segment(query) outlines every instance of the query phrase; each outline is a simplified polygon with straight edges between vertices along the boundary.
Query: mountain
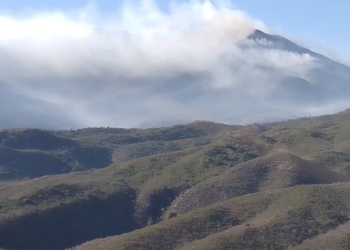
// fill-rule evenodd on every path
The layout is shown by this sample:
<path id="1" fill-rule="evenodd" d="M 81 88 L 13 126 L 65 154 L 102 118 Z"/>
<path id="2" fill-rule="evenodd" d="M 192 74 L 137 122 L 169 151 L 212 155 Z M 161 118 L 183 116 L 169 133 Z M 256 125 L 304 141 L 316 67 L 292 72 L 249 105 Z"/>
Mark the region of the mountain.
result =
<path id="1" fill-rule="evenodd" d="M 277 80 L 278 89 L 270 95 L 273 98 L 280 98 L 280 100 L 289 100 L 290 103 L 299 104 L 304 102 L 320 105 L 329 102 L 344 100 L 346 99 L 350 90 L 350 67 L 335 61 L 325 56 L 303 47 L 281 36 L 268 34 L 256 29 L 252 34 L 247 37 L 248 40 L 253 41 L 261 48 L 267 50 L 275 50 L 284 51 L 301 55 L 307 55 L 316 59 L 317 67 L 310 69 L 303 78 L 297 78 L 293 76 L 284 76 L 279 80 Z"/>
<path id="2" fill-rule="evenodd" d="M 109 45 L 95 47 L 95 43 L 74 51 L 79 53 L 75 59 L 65 63 L 64 53 L 54 54 L 50 60 L 46 57 L 38 53 L 40 64 L 26 64 L 14 63 L 6 73 L 0 85 L 0 128 L 12 128 L 16 127 L 54 129 L 67 129 L 83 127 L 140 127 L 145 128 L 186 124 L 195 120 L 206 120 L 229 124 L 246 124 L 284 120 L 306 116 L 313 116 L 338 112 L 350 106 L 348 98 L 350 91 L 350 71 L 349 67 L 300 45 L 282 36 L 270 34 L 257 30 L 242 40 L 237 41 L 235 35 L 223 33 L 223 37 L 200 39 L 178 38 L 183 42 L 176 42 L 172 39 L 160 36 L 155 40 L 156 45 L 135 46 L 119 47 L 134 40 L 136 44 L 143 41 L 135 34 L 105 30 L 97 30 L 93 36 Z M 9 59 L 17 60 L 17 53 L 12 56 L 9 51 Z M 61 71 L 52 63 L 56 61 L 62 66 Z M 128 52 L 132 56 L 122 59 Z M 43 76 L 34 72 L 46 72 Z M 23 72 L 18 75 L 10 72 Z M 62 50 L 68 45 L 64 42 Z M 24 56 L 23 60 L 32 61 Z M 0 42 L 0 49 L 5 45 Z M 56 53 L 56 47 L 51 50 Z"/>
<path id="3" fill-rule="evenodd" d="M 350 105 L 350 68 L 281 36 L 256 30 L 237 44 L 225 44 L 220 51 L 197 50 L 205 53 L 203 64 L 197 63 L 195 69 L 176 67 L 174 60 L 170 71 L 152 68 L 152 76 L 123 74 L 111 75 L 106 71 L 103 77 L 72 78 L 47 76 L 28 83 L 0 82 L 0 158 L 0 248 L 8 250 L 121 249 L 281 249 L 327 249 L 344 250 L 349 248 L 350 193 L 350 110 L 317 117 L 309 117 L 313 112 L 330 113 Z M 70 129 L 84 125 L 87 120 L 98 124 L 132 122 L 141 127 L 165 125 L 169 127 L 142 128 L 92 127 L 81 129 Z M 109 43 L 122 36 L 132 40 L 132 34 L 116 32 L 111 34 L 107 30 L 99 33 L 108 38 Z M 201 120 L 210 120 L 241 124 L 231 125 Z"/>
<path id="4" fill-rule="evenodd" d="M 1 131 L 0 172 L 0 247 L 7 250 L 56 249 L 260 249 L 347 249 L 349 240 L 348 227 L 350 215 L 350 164 L 350 111 L 346 110 L 337 114 L 279 122 L 241 126 L 235 126 L 199 121 L 185 125 L 147 129 L 94 128 L 62 131 L 52 131 L 33 129 L 14 129 Z"/>
<path id="5" fill-rule="evenodd" d="M 0 115 L 2 118 L 0 122 L 0 129 L 9 128 L 29 128 L 64 129 L 73 127 L 77 127 L 77 123 L 71 121 L 67 121 L 68 119 L 62 110 L 57 106 L 36 98 L 28 96 L 26 92 L 7 83 L 0 81 Z"/>
<path id="6" fill-rule="evenodd" d="M 320 60 L 324 64 L 324 68 L 330 72 L 335 69 L 340 70 L 333 73 L 338 73 L 343 71 L 350 70 L 350 67 L 343 64 L 337 62 L 325 56 L 303 47 L 291 41 L 284 37 L 278 35 L 268 34 L 262 31 L 257 29 L 251 34 L 246 38 L 249 40 L 264 40 L 271 43 L 265 47 L 271 48 L 278 49 L 295 53 L 302 55 L 303 54 L 307 54 Z"/>

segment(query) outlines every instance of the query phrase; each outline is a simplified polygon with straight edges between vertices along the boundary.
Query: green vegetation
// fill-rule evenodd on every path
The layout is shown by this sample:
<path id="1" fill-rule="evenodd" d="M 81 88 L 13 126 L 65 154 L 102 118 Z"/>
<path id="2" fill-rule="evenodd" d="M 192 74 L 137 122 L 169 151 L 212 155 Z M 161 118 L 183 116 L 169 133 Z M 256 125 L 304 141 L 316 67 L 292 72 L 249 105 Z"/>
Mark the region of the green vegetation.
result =
<path id="1" fill-rule="evenodd" d="M 77 246 L 77 249 L 349 249 L 350 187 L 348 174 L 350 170 L 350 110 L 335 115 L 295 120 L 278 123 L 244 126 L 231 126 L 206 122 L 198 122 L 166 128 L 146 129 L 90 128 L 73 131 L 46 131 L 27 129 L 0 131 L 0 239 L 0 248 L 15 250 L 54 249 L 61 250 Z"/>
<path id="2" fill-rule="evenodd" d="M 335 186 L 305 186 L 272 192 L 264 192 L 254 195 L 241 196 L 228 201 L 189 213 L 175 219 L 169 220 L 150 227 L 117 237 L 112 237 L 82 245 L 77 248 L 86 250 L 95 249 L 228 249 L 283 249 L 300 244 L 306 239 L 335 228 L 348 220 L 350 206 L 349 197 L 350 186 L 348 184 Z"/>
<path id="3" fill-rule="evenodd" d="M 59 174 L 107 167 L 113 163 L 119 163 L 143 157 L 164 153 L 173 152 L 209 144 L 217 140 L 218 136 L 228 131 L 233 131 L 239 129 L 239 126 L 231 126 L 206 122 L 197 122 L 187 125 L 181 125 L 165 128 L 141 130 L 142 129 L 94 128 L 66 131 L 46 131 L 34 129 L 21 129 L 5 130 L 0 133 L 0 180 L 16 180 L 40 177 L 46 175 Z"/>

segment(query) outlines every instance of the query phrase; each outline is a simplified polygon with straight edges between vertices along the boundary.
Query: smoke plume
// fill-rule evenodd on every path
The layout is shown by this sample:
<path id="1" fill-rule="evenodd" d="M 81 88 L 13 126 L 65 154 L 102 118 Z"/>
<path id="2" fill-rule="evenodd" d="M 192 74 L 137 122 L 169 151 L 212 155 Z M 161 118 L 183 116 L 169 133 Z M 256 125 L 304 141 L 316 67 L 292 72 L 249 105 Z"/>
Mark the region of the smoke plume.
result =
<path id="1" fill-rule="evenodd" d="M 41 127 L 61 129 L 94 126 L 141 127 L 167 125 L 202 120 L 241 124 L 290 118 L 323 113 L 319 108 L 325 106 L 324 112 L 334 112 L 347 106 L 347 102 L 310 102 L 301 103 L 288 95 L 288 102 L 283 102 L 280 83 L 287 79 L 301 79 L 313 86 L 310 71 L 321 70 L 320 59 L 309 54 L 277 49 L 265 39 L 246 39 L 257 29 L 270 33 L 264 23 L 251 17 L 246 13 L 223 1 L 194 1 L 170 4 L 168 12 L 163 12 L 152 0 L 145 0 L 132 4 L 126 3 L 112 14 L 106 16 L 91 4 L 82 9 L 67 12 L 57 11 L 36 12 L 19 16 L 0 14 L 0 113 L 3 118 L 0 127 Z M 304 87 L 299 83 L 301 93 Z M 293 81 L 293 92 L 296 85 Z"/>

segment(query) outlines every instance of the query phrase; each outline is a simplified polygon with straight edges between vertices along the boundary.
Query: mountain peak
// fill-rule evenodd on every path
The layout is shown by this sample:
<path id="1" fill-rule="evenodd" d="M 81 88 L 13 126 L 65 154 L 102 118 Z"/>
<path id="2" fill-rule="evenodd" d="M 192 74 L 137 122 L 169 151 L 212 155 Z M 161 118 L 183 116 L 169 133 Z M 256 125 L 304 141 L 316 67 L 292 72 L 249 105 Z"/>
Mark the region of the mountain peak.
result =
<path id="1" fill-rule="evenodd" d="M 284 37 L 279 35 L 269 34 L 262 31 L 256 28 L 246 39 L 255 41 L 259 43 L 260 46 L 268 48 L 282 50 L 291 52 L 299 54 L 308 54 L 313 57 L 321 60 L 325 67 L 332 71 L 333 73 L 337 72 L 337 74 L 343 75 L 345 70 L 349 70 L 349 67 L 345 65 L 339 63 L 321 54 L 317 53 L 294 42 Z M 265 40 L 272 43 L 272 46 L 270 43 L 268 46 L 258 42 L 259 40 Z"/>
<path id="2" fill-rule="evenodd" d="M 248 38 L 256 38 L 254 37 L 260 38 L 264 37 L 269 36 L 268 34 L 258 29 L 255 29 L 253 33 L 248 36 Z"/>
<path id="3" fill-rule="evenodd" d="M 272 43 L 273 44 L 270 48 L 288 51 L 300 54 L 308 54 L 316 58 L 321 59 L 325 59 L 327 58 L 323 56 L 308 49 L 303 47 L 288 39 L 282 36 L 278 35 L 269 34 L 262 31 L 258 29 L 255 29 L 254 32 L 247 37 L 248 40 L 255 40 L 253 41 L 265 40 Z M 327 60 L 329 60 L 328 57 Z"/>
<path id="4" fill-rule="evenodd" d="M 247 39 L 252 40 L 266 40 L 273 43 L 275 46 L 273 47 L 276 47 L 280 49 L 299 53 L 313 53 L 313 52 L 305 48 L 301 47 L 300 46 L 284 37 L 277 35 L 269 34 L 262 31 L 258 29 L 256 29 L 252 34 L 247 37 Z"/>

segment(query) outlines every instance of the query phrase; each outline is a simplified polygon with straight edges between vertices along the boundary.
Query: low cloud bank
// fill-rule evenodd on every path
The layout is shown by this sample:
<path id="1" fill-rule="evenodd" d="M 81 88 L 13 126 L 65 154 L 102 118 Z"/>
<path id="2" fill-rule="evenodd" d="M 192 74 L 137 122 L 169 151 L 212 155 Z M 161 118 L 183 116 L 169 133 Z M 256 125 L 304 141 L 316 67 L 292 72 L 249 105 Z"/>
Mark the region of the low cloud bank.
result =
<path id="1" fill-rule="evenodd" d="M 317 87 L 310 72 L 323 69 L 319 59 L 307 54 L 301 54 L 276 48 L 265 39 L 245 39 L 257 29 L 269 32 L 268 28 L 260 21 L 224 2 L 194 1 L 170 4 L 170 12 L 163 13 L 153 1 L 145 0 L 134 4 L 126 3 L 112 15 L 105 16 L 92 6 L 69 12 L 48 11 L 21 16 L 0 15 L 0 95 L 1 101 L 0 114 L 3 118 L 0 127 L 42 127 L 59 129 L 94 126 L 141 127 L 168 125 L 201 120 L 241 124 L 282 119 L 338 111 L 350 105 L 337 96 L 324 100 L 322 95 L 312 91 Z M 305 92 L 303 83 L 299 80 L 286 85 L 294 95 L 284 91 L 286 79 L 302 79 L 309 90 L 304 98 L 312 97 L 315 102 L 300 102 L 298 92 Z"/>

